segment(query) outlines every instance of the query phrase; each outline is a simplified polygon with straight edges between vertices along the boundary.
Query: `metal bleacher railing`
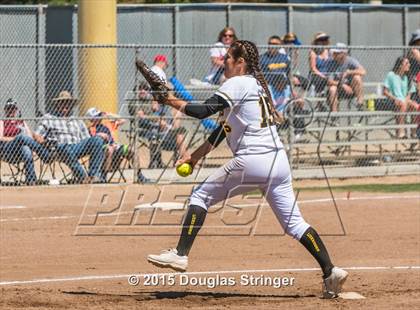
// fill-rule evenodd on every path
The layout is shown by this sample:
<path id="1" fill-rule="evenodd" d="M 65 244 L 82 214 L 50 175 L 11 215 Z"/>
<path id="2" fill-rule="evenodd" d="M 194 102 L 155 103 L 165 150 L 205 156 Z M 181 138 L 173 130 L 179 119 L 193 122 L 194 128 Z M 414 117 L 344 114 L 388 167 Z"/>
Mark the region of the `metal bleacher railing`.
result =
<path id="1" fill-rule="evenodd" d="M 265 43 L 269 35 L 276 34 L 283 34 L 291 31 L 296 33 L 302 42 L 309 43 L 316 31 L 328 31 L 333 41 L 337 40 L 352 45 L 404 45 L 408 43 L 410 33 L 418 28 L 420 4 L 389 4 L 379 5 L 352 3 L 247 3 L 195 3 L 167 4 L 120 4 L 117 9 L 118 43 L 124 44 L 129 43 L 156 44 L 168 43 L 179 44 L 200 44 L 214 42 L 219 31 L 226 25 L 234 26 L 240 38 L 250 38 L 259 44 Z M 61 20 L 71 18 L 70 22 L 61 23 L 55 27 L 70 27 L 70 29 L 59 29 L 59 32 L 67 32 L 63 36 L 71 35 L 72 41 L 64 41 L 71 43 L 78 43 L 77 24 L 77 6 L 56 7 L 40 4 L 38 5 L 0 5 L 0 43 L 28 43 L 40 44 L 49 42 L 47 38 L 48 18 Z M 378 35 L 378 25 L 380 25 L 382 35 Z"/>
<path id="2" fill-rule="evenodd" d="M 42 123 L 43 114 L 51 110 L 51 101 L 60 91 L 68 90 L 77 98 L 82 98 L 97 86 L 80 87 L 81 74 L 84 69 L 81 60 L 90 49 L 116 49 L 118 69 L 118 116 L 109 120 L 126 119 L 126 123 L 119 128 L 118 143 L 127 147 L 121 149 L 122 154 L 107 170 L 103 182 L 134 182 L 141 181 L 140 175 L 157 182 L 180 181 L 174 173 L 173 165 L 183 146 L 181 142 L 193 149 L 211 133 L 212 123 L 204 123 L 181 115 L 175 123 L 170 112 L 158 114 L 150 112 L 150 103 L 139 98 L 136 87 L 142 81 L 134 66 L 136 57 L 140 57 L 151 65 L 155 54 L 167 54 L 170 64 L 176 62 L 178 67 L 183 67 L 182 74 L 176 77 L 190 94 L 195 102 L 200 102 L 211 95 L 218 86 L 202 82 L 210 66 L 209 51 L 211 45 L 125 45 L 109 46 L 69 45 L 0 45 L 0 52 L 2 56 L 0 81 L 1 121 L 10 120 L 4 113 L 5 102 L 10 98 L 16 101 L 19 112 L 11 118 L 20 121 L 25 120 L 33 131 Z M 328 170 L 329 175 L 339 177 L 362 176 L 377 176 L 389 174 L 409 174 L 418 173 L 419 157 L 419 141 L 415 134 L 419 113 L 414 111 L 399 113 L 391 109 L 382 92 L 383 82 L 398 57 L 409 54 L 409 47 L 350 47 L 348 53 L 359 61 L 366 70 L 366 74 L 363 78 L 363 101 L 360 107 L 353 96 L 339 96 L 338 101 L 338 112 L 331 112 L 326 90 L 317 93 L 310 85 L 292 85 L 296 97 L 304 99 L 306 112 L 287 113 L 295 111 L 293 105 L 285 113 L 288 123 L 278 129 L 288 153 L 294 176 L 300 178 L 322 178 L 322 166 Z M 55 158 L 45 162 L 33 152 L 34 169 L 39 183 L 70 183 L 75 181 L 68 163 L 62 158 Z M 1 181 L 3 185 L 26 183 L 26 168 L 21 153 L 14 148 L 15 155 L 1 156 Z M 191 177 L 181 181 L 200 181 L 232 156 L 226 144 L 222 144 L 204 161 Z M 310 80 L 308 58 L 310 46 L 288 48 L 297 51 L 291 53 L 296 59 L 294 69 L 287 74 L 290 82 L 295 75 Z M 89 124 L 89 120 L 81 112 L 83 107 L 74 105 L 73 117 Z M 87 171 L 88 156 L 81 156 L 79 161 Z M 399 139 L 397 129 L 403 129 L 407 138 Z M 397 115 L 404 115 L 404 124 L 396 124 Z M 269 46 L 260 46 L 260 54 L 264 54 Z M 299 125 L 298 119 L 304 119 L 305 126 Z M 174 49 L 178 58 L 170 59 Z M 98 59 L 99 66 L 107 66 Z M 107 80 L 107 76 L 103 76 L 103 85 Z M 167 73 L 171 77 L 171 67 Z"/>

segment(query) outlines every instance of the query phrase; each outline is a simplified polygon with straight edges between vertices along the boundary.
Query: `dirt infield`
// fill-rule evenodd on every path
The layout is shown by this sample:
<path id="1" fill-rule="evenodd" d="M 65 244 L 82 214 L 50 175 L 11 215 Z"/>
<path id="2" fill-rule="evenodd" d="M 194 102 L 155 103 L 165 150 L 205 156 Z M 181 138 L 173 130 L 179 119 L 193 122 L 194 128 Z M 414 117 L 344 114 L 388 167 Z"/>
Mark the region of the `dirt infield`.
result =
<path id="1" fill-rule="evenodd" d="M 191 189 L 189 185 L 161 186 L 124 186 L 12 188 L 0 189 L 1 194 L 0 309 L 30 308 L 35 309 L 105 309 L 222 308 L 233 309 L 316 308 L 415 308 L 420 306 L 420 244 L 418 238 L 420 230 L 420 198 L 418 193 L 355 193 L 336 192 L 337 211 L 327 191 L 301 191 L 298 198 L 303 215 L 322 235 L 335 264 L 349 269 L 350 275 L 344 290 L 357 292 L 366 298 L 357 300 L 323 300 L 318 298 L 321 287 L 320 273 L 315 262 L 299 243 L 284 235 L 268 207 L 263 204 L 257 207 L 259 200 L 255 197 L 238 197 L 222 208 L 216 206 L 207 218 L 206 227 L 199 236 L 190 255 L 189 273 L 183 276 L 184 281 L 197 279 L 208 282 L 201 285 L 183 285 L 180 275 L 156 277 L 156 285 L 146 285 L 144 276 L 137 277 L 141 285 L 131 286 L 127 280 L 129 274 L 171 273 L 166 269 L 160 270 L 146 262 L 145 256 L 176 244 L 183 210 L 165 211 L 147 208 L 133 214 L 134 206 L 155 201 L 182 203 Z M 273 283 L 267 283 L 279 277 L 293 279 L 293 284 L 275 288 Z M 252 275 L 268 282 L 246 285 L 240 281 Z M 210 285 L 216 279 L 231 278 L 235 285 Z"/>

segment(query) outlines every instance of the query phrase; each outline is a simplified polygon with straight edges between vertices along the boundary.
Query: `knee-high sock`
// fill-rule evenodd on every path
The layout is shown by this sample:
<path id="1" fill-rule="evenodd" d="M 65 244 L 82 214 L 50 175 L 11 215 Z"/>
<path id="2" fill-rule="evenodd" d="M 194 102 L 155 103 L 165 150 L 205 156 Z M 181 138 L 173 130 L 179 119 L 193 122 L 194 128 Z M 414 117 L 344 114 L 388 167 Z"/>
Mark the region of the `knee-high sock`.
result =
<path id="1" fill-rule="evenodd" d="M 305 232 L 301 238 L 300 241 L 304 246 L 311 254 L 317 261 L 321 267 L 323 272 L 323 277 L 326 278 L 331 274 L 331 271 L 334 266 L 331 262 L 328 252 L 320 237 L 316 231 L 310 226 Z"/>
<path id="2" fill-rule="evenodd" d="M 196 205 L 190 205 L 186 216 L 184 221 L 182 230 L 180 238 L 177 247 L 178 255 L 183 256 L 188 255 L 197 234 L 204 222 L 207 212 L 205 209 Z"/>

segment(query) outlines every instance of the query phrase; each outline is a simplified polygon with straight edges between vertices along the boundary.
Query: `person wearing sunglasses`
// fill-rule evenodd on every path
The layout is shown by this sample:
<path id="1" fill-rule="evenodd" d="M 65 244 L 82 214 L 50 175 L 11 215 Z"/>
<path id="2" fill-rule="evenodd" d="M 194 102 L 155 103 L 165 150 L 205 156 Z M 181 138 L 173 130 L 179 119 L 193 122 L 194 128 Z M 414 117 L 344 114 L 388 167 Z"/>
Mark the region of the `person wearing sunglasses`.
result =
<path id="1" fill-rule="evenodd" d="M 282 106 L 283 98 L 285 97 L 285 93 L 290 94 L 291 89 L 289 81 L 290 65 L 291 65 L 290 58 L 281 47 L 282 41 L 280 37 L 276 35 L 272 35 L 267 42 L 269 46 L 267 50 L 260 58 L 260 65 L 265 78 L 268 83 L 270 90 L 274 100 L 274 104 L 277 110 L 277 105 Z"/>
<path id="2" fill-rule="evenodd" d="M 218 40 L 210 50 L 210 54 L 211 66 L 210 70 L 208 74 L 205 78 L 205 81 L 211 84 L 221 84 L 224 80 L 224 58 L 230 45 L 237 40 L 237 37 L 234 28 L 230 27 L 225 27 L 220 32 L 218 36 Z"/>
<path id="3" fill-rule="evenodd" d="M 312 42 L 312 45 L 317 46 L 310 50 L 309 54 L 309 58 L 310 72 L 309 79 L 312 85 L 314 85 L 316 93 L 320 93 L 324 91 L 331 81 L 330 76 L 332 63 L 332 59 L 330 51 L 326 46 L 330 46 L 330 36 L 323 32 L 316 33 Z"/>
<path id="4" fill-rule="evenodd" d="M 309 80 L 305 77 L 301 75 L 298 68 L 299 64 L 299 52 L 296 47 L 303 45 L 295 33 L 291 32 L 287 32 L 282 38 L 283 47 L 285 52 L 289 57 L 291 62 L 291 70 L 292 74 L 291 80 L 294 86 L 300 87 L 307 90 L 309 86 Z"/>

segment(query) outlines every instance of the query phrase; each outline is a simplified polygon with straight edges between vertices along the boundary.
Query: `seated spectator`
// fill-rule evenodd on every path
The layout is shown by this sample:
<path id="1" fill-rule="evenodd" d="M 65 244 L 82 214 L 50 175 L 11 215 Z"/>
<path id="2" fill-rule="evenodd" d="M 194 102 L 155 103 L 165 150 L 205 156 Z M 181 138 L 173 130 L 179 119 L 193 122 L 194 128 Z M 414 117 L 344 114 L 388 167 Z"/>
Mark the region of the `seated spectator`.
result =
<path id="1" fill-rule="evenodd" d="M 35 151 L 40 157 L 44 157 L 46 153 L 41 145 L 36 142 L 33 138 L 33 133 L 25 121 L 13 118 L 19 118 L 19 109 L 16 102 L 10 99 L 6 102 L 4 109 L 6 120 L 0 120 L 0 156 L 3 160 L 13 164 L 24 162 L 25 178 L 25 183 L 28 185 L 34 185 L 37 180 L 35 171 L 32 151 Z"/>
<path id="2" fill-rule="evenodd" d="M 286 117 L 285 113 L 286 113 L 285 109 L 288 108 L 287 113 L 291 113 L 295 116 L 305 114 L 303 110 L 304 101 L 298 97 L 296 93 L 292 91 L 287 78 L 283 76 L 279 76 L 271 90 L 272 92 L 273 102 L 276 109 L 280 114 L 282 118 Z M 304 129 L 304 122 L 302 118 L 296 118 L 293 120 L 293 124 L 295 136 L 295 142 L 307 142 L 307 139 L 303 139 Z M 285 125 L 281 125 L 280 128 L 287 127 L 289 124 L 287 119 Z M 293 100 L 293 106 L 288 106 L 291 100 Z"/>
<path id="3" fill-rule="evenodd" d="M 182 115 L 177 111 L 167 106 L 159 105 L 155 100 L 154 102 L 149 92 L 149 86 L 145 83 L 140 83 L 137 89 L 137 98 L 141 104 L 145 105 L 134 111 L 139 119 L 138 126 L 140 130 L 139 134 L 150 141 L 150 159 L 149 168 L 160 168 L 164 167 L 161 157 L 161 150 L 176 151 L 175 158 L 184 154 L 186 150 L 185 139 L 186 132 L 185 128 L 181 127 L 179 117 Z M 145 107 L 150 107 L 150 110 L 145 110 Z M 147 117 L 154 116 L 155 118 L 151 119 Z"/>
<path id="4" fill-rule="evenodd" d="M 169 79 L 169 83 L 170 82 L 176 97 L 188 102 L 192 102 L 195 100 L 191 93 L 187 90 L 183 84 L 174 76 L 173 76 Z M 202 119 L 201 118 L 200 123 L 205 129 L 206 130 L 212 131 L 214 130 L 218 127 L 218 123 L 214 120 L 210 118 L 205 118 L 207 119 Z"/>
<path id="5" fill-rule="evenodd" d="M 104 139 L 98 136 L 91 137 L 87 128 L 82 120 L 78 120 L 71 116 L 76 100 L 68 91 L 62 91 L 57 98 L 52 99 L 52 112 L 44 115 L 40 124 L 34 133 L 34 137 L 39 143 L 49 145 L 50 150 L 50 154 L 55 153 L 58 160 L 65 163 L 72 171 L 74 178 L 74 182 L 80 183 L 100 182 L 100 174 L 102 165 L 104 161 L 104 152 L 103 147 L 104 143 Z M 89 156 L 89 170 L 87 175 L 79 160 L 79 159 L 85 156 Z"/>
<path id="6" fill-rule="evenodd" d="M 316 93 L 320 93 L 324 91 L 327 85 L 330 81 L 329 79 L 329 75 L 331 71 L 331 66 L 332 60 L 329 49 L 326 46 L 330 45 L 329 37 L 330 36 L 323 32 L 318 32 L 315 36 L 312 42 L 312 45 L 317 45 L 321 47 L 311 49 L 309 55 L 309 59 L 310 71 L 309 78 L 311 85 L 313 85 Z"/>
<path id="7" fill-rule="evenodd" d="M 292 98 L 292 91 L 287 78 L 284 76 L 279 76 L 278 78 L 272 86 L 271 88 L 273 100 L 274 105 L 277 111 L 281 112 L 282 114 L 287 104 Z"/>
<path id="8" fill-rule="evenodd" d="M 134 152 L 129 145 L 116 143 L 115 134 L 120 126 L 124 124 L 127 120 L 122 119 L 117 115 L 100 111 L 93 107 L 88 109 L 85 116 L 90 118 L 90 122 L 89 131 L 92 136 L 100 136 L 105 142 L 105 160 L 102 169 L 101 181 L 106 182 L 107 173 L 115 171 L 123 158 L 130 160 L 134 157 Z M 144 184 L 147 180 L 142 174 L 140 170 L 138 172 L 138 180 Z"/>
<path id="9" fill-rule="evenodd" d="M 409 79 L 414 81 L 415 80 L 417 75 L 420 71 L 420 29 L 417 29 L 416 31 L 412 33 L 411 40 L 410 38 L 409 44 L 412 48 L 409 51 L 407 56 L 410 62 L 410 66 Z"/>
<path id="10" fill-rule="evenodd" d="M 223 83 L 224 79 L 224 57 L 230 45 L 237 40 L 236 36 L 235 31 L 232 27 L 226 27 L 218 34 L 218 40 L 210 50 L 211 69 L 207 76 L 205 77 L 205 81 L 211 84 L 219 84 Z"/>
<path id="11" fill-rule="evenodd" d="M 151 68 L 151 70 L 159 76 L 161 80 L 167 83 L 167 79 L 165 71 L 168 66 L 168 61 L 166 56 L 161 54 L 159 54 L 154 57 L 154 64 Z"/>
<path id="12" fill-rule="evenodd" d="M 415 110 L 415 107 L 410 99 L 411 93 L 415 92 L 414 91 L 414 87 L 411 86 L 408 76 L 408 73 L 410 69 L 410 63 L 407 57 L 400 56 L 396 61 L 392 70 L 388 73 L 384 82 L 384 89 L 383 93 L 393 104 L 396 111 L 403 113 L 407 111 Z M 397 128 L 397 137 L 401 139 L 402 138 L 406 138 L 405 129 L 403 128 Z M 399 115 L 396 117 L 398 125 L 404 125 L 405 121 L 405 115 Z"/>
<path id="13" fill-rule="evenodd" d="M 418 112 L 419 114 L 420 112 L 420 72 L 418 72 L 416 76 L 416 91 L 412 93 L 410 98 L 412 102 L 413 110 Z M 417 124 L 417 128 L 412 131 L 411 136 L 412 138 L 416 137 L 420 140 L 420 115 L 415 115 L 414 120 L 415 124 Z"/>
<path id="14" fill-rule="evenodd" d="M 354 96 L 356 97 L 358 108 L 362 110 L 363 104 L 363 83 L 362 78 L 366 73 L 366 71 L 362 65 L 354 58 L 348 55 L 347 46 L 343 43 L 337 43 L 335 48 L 331 49 L 331 52 L 333 60 L 332 65 L 333 77 L 333 81 L 330 81 L 329 85 L 328 96 L 332 111 L 337 111 L 338 105 L 337 95 L 347 98 Z"/>
<path id="15" fill-rule="evenodd" d="M 290 57 L 286 54 L 280 52 L 280 46 L 282 42 L 279 36 L 274 35 L 269 38 L 268 43 L 269 47 L 267 51 L 260 58 L 260 63 L 261 69 L 270 88 L 275 102 L 282 99 L 275 96 L 280 96 L 288 87 L 290 88 L 289 78 L 290 70 Z M 287 87 L 285 88 L 281 87 L 280 93 L 278 90 L 280 85 L 283 86 L 282 83 L 287 80 Z"/>
<path id="16" fill-rule="evenodd" d="M 289 32 L 283 36 L 281 40 L 284 46 L 284 52 L 288 55 L 291 62 L 292 82 L 294 87 L 295 86 L 301 87 L 305 90 L 307 90 L 309 83 L 308 79 L 302 76 L 299 71 L 298 67 L 299 63 L 299 52 L 297 48 L 292 48 L 302 45 L 295 33 Z"/>

